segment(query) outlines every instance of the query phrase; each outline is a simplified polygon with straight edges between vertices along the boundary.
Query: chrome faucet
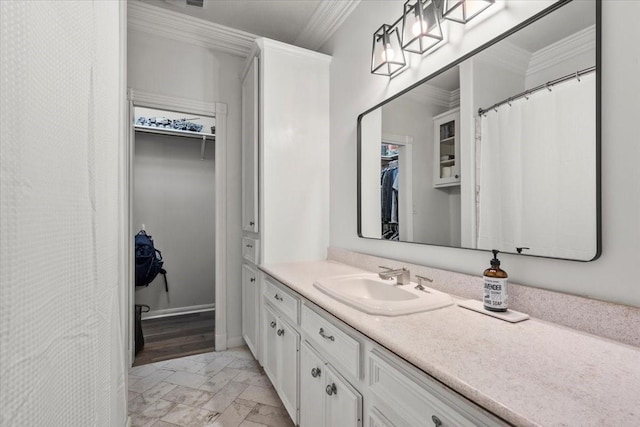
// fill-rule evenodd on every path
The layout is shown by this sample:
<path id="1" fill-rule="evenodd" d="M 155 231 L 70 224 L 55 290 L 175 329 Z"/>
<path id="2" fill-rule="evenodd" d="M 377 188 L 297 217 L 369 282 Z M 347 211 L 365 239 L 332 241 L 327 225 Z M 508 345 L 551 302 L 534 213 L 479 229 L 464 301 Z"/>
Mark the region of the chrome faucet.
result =
<path id="1" fill-rule="evenodd" d="M 392 269 L 388 267 L 382 266 L 378 267 L 387 270 L 385 271 L 377 273 L 381 279 L 389 280 L 396 277 L 397 281 L 396 280 L 396 285 L 402 285 L 410 283 L 410 270 L 404 267 L 399 269 Z"/>

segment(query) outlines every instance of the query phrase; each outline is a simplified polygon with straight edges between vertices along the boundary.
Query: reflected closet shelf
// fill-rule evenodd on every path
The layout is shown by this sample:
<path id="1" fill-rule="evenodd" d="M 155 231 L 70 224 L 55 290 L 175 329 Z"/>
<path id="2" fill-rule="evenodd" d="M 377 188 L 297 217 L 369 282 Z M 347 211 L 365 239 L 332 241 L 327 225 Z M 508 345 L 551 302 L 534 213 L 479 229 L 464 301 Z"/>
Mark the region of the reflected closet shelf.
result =
<path id="1" fill-rule="evenodd" d="M 134 125 L 134 129 L 141 132 L 157 134 L 173 136 L 185 137 L 198 139 L 202 139 L 202 138 L 215 140 L 215 134 L 200 132 L 186 131 L 174 129 L 146 126 L 138 125 Z"/>

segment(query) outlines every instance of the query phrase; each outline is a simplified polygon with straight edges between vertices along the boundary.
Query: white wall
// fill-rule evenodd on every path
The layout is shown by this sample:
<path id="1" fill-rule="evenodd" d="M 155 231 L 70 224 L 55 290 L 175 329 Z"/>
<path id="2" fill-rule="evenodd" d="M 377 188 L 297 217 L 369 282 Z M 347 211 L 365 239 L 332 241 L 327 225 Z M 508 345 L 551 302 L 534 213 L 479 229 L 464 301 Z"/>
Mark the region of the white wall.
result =
<path id="1" fill-rule="evenodd" d="M 126 28 L 124 6 L 118 2 L 54 1 L 20 2 L 1 1 L 0 6 L 1 117 L 0 160 L 0 416 L 1 426 L 123 426 L 126 422 L 125 349 L 125 312 L 121 311 L 126 283 L 121 253 L 124 243 L 120 238 L 124 227 L 122 186 L 125 89 L 119 78 L 124 77 L 120 30 Z"/>
<path id="2" fill-rule="evenodd" d="M 201 160 L 201 140 L 150 134 L 137 132 L 135 140 L 133 212 L 133 223 L 137 230 L 144 223 L 147 231 L 153 238 L 155 247 L 162 252 L 169 285 L 169 292 L 165 291 L 164 278 L 160 275 L 147 287 L 136 288 L 135 303 L 150 305 L 152 311 L 167 309 L 177 309 L 215 303 L 215 168 L 213 143 L 208 143 L 205 152 L 205 159 Z"/>
<path id="3" fill-rule="evenodd" d="M 227 326 L 229 339 L 241 337 L 241 162 L 241 147 L 240 143 L 241 123 L 241 83 L 240 76 L 244 62 L 242 58 L 173 40 L 161 38 L 130 29 L 128 36 L 128 78 L 130 87 L 141 91 L 201 101 L 226 103 L 228 107 L 227 126 L 227 212 Z"/>
<path id="4" fill-rule="evenodd" d="M 511 1 L 468 26 L 452 27 L 448 45 L 423 58 L 413 55 L 409 58 L 414 67 L 393 79 L 370 75 L 371 36 L 382 23 L 391 21 L 401 14 L 401 4 L 395 1 L 362 2 L 322 50 L 333 56 L 331 71 L 331 245 L 367 253 L 477 275 L 487 267 L 490 256 L 488 252 L 359 239 L 356 232 L 356 118 L 362 112 L 438 69 L 552 3 L 552 1 Z M 640 2 L 613 0 L 602 3 L 602 202 L 603 252 L 598 260 L 587 263 L 509 255 L 502 255 L 503 265 L 514 282 L 631 305 L 640 306 L 639 264 L 640 256 L 640 170 L 637 166 L 640 152 L 637 135 L 637 105 L 640 98 L 640 63 L 638 59 L 636 42 L 640 37 L 640 28 L 635 20 L 640 13 Z"/>

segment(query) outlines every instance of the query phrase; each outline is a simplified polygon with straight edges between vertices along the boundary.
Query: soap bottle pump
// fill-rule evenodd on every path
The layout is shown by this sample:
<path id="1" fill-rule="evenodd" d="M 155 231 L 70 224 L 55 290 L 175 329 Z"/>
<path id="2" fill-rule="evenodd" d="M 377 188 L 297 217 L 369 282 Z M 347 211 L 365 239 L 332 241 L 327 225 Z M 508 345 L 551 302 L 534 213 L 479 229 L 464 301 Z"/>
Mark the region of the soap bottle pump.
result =
<path id="1" fill-rule="evenodd" d="M 506 272 L 500 268 L 500 260 L 497 258 L 498 250 L 492 250 L 494 258 L 490 261 L 491 267 L 485 270 L 483 274 L 484 284 L 484 309 L 491 311 L 502 312 L 506 311 L 508 307 L 507 284 L 508 276 Z"/>

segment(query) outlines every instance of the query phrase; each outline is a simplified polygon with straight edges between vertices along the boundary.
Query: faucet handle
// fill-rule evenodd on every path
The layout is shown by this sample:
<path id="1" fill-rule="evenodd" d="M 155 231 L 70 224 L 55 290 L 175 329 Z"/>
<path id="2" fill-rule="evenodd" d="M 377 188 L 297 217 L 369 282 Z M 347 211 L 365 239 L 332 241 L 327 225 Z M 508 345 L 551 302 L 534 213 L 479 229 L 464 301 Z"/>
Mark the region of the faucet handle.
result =
<path id="1" fill-rule="evenodd" d="M 431 282 L 430 283 L 434 281 L 434 279 L 425 276 L 417 275 L 416 273 L 416 278 L 417 278 L 419 283 L 420 283 L 424 280 L 425 281 Z"/>
<path id="2" fill-rule="evenodd" d="M 378 266 L 378 268 L 388 270 L 386 271 L 394 270 L 390 268 L 385 266 Z"/>

